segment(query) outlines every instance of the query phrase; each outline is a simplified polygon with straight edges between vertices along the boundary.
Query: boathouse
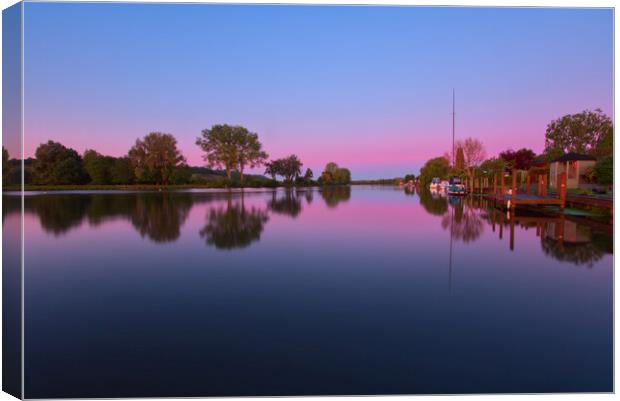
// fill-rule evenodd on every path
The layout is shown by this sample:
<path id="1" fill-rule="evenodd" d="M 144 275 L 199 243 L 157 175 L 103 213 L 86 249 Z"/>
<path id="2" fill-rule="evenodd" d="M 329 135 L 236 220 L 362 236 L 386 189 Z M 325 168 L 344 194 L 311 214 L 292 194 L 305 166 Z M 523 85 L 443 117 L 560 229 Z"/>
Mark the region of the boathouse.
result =
<path id="1" fill-rule="evenodd" d="M 560 174 L 566 173 L 566 189 L 578 188 L 585 183 L 583 177 L 589 168 L 594 167 L 596 160 L 594 157 L 587 155 L 570 152 L 554 160 L 550 164 L 550 188 L 553 190 L 557 190 Z"/>

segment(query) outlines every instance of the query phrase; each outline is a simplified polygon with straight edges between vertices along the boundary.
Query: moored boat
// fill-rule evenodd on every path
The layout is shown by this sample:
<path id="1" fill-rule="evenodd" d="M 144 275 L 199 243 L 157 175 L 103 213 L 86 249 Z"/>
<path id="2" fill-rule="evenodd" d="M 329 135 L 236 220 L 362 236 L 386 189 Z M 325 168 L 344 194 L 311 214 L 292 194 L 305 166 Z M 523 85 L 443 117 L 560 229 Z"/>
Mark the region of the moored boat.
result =
<path id="1" fill-rule="evenodd" d="M 441 189 L 441 179 L 437 177 L 434 177 L 431 182 L 429 188 L 432 191 L 437 191 Z"/>
<path id="2" fill-rule="evenodd" d="M 455 177 L 450 177 L 448 186 L 447 191 L 449 195 L 454 195 L 461 196 L 466 195 L 466 189 L 460 177 L 454 176 Z"/>

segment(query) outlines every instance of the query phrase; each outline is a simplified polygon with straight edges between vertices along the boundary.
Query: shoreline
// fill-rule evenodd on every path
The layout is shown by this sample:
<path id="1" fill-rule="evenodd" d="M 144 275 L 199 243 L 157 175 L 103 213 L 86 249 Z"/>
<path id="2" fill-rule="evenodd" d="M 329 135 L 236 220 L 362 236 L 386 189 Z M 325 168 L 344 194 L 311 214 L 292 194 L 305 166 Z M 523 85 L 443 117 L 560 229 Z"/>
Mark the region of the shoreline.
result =
<path id="1" fill-rule="evenodd" d="M 222 191 L 263 190 L 292 189 L 331 188 L 346 186 L 350 186 L 379 185 L 380 184 L 355 184 L 351 183 L 346 185 L 300 186 L 286 186 L 282 185 L 266 186 L 249 186 L 243 187 L 237 186 L 225 187 L 202 185 L 192 185 L 188 184 L 176 185 L 168 185 L 164 186 L 151 184 L 121 185 L 45 185 L 38 186 L 32 185 L 26 185 L 23 189 L 19 186 L 10 186 L 2 188 L 2 194 L 37 192 L 58 192 L 73 191 L 77 192 L 82 191 L 86 192 L 97 191 L 103 192 L 112 191 L 135 192 L 162 192 L 182 190 L 203 190 Z"/>

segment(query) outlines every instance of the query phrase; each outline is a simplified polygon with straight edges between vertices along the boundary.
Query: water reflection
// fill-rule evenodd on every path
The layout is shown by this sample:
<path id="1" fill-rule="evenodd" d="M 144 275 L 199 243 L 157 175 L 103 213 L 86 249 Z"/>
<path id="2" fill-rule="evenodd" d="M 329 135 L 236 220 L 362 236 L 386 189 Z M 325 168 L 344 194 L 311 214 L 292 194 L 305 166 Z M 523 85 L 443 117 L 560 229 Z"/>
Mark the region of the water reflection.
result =
<path id="1" fill-rule="evenodd" d="M 503 211 L 496 209 L 488 199 L 481 197 L 454 197 L 423 190 L 418 192 L 421 204 L 429 214 L 441 216 L 441 227 L 450 232 L 450 253 L 449 270 L 451 266 L 453 241 L 469 243 L 480 239 L 486 226 L 490 226 L 493 232 L 502 241 L 507 236 L 509 249 L 515 252 L 517 239 L 516 227 L 520 228 L 519 232 L 526 231 L 530 228 L 535 228 L 544 254 L 558 261 L 591 267 L 605 255 L 613 253 L 612 226 L 582 217 L 554 214 L 535 210 Z"/>
<path id="2" fill-rule="evenodd" d="M 265 225 L 269 218 L 267 212 L 253 206 L 249 207 L 245 207 L 245 197 L 242 192 L 240 200 L 234 201 L 232 194 L 228 194 L 225 208 L 220 206 L 208 209 L 206 225 L 200 231 L 200 236 L 205 239 L 206 243 L 220 249 L 226 249 L 243 248 L 247 247 L 252 243 L 259 240 Z"/>
<path id="3" fill-rule="evenodd" d="M 484 230 L 484 222 L 481 216 L 481 210 L 473 205 L 472 198 L 454 197 L 450 197 L 449 202 L 451 213 L 444 214 L 441 221 L 442 228 L 446 230 L 449 229 L 451 234 L 452 239 L 461 241 L 466 243 L 474 241 L 480 237 Z"/>
<path id="4" fill-rule="evenodd" d="M 295 190 L 202 191 L 162 193 L 88 193 L 28 195 L 25 199 L 25 303 L 28 307 L 25 341 L 29 398 L 86 398 L 104 377 L 114 382 L 109 391 L 95 395 L 109 397 L 180 395 L 165 392 L 183 389 L 183 396 L 209 395 L 216 396 L 308 394 L 320 382 L 324 391 L 337 394 L 398 392 L 435 393 L 493 392 L 609 391 L 612 387 L 613 315 L 613 266 L 610 228 L 568 216 L 562 221 L 552 215 L 500 212 L 482 198 L 441 198 L 420 192 L 421 202 L 396 187 L 354 187 L 347 190 L 333 188 Z M 21 211 L 21 198 L 5 196 L 4 216 Z M 5 232 L 20 225 L 18 213 L 6 218 Z M 572 263 L 594 267 L 573 269 Z M 239 392 L 239 376 L 247 379 Z"/>
<path id="5" fill-rule="evenodd" d="M 271 211 L 278 214 L 283 214 L 295 218 L 302 212 L 302 204 L 301 199 L 297 191 L 293 189 L 286 189 L 283 194 L 278 194 L 275 190 L 272 194 L 271 200 L 268 202 L 268 206 Z"/>
<path id="6" fill-rule="evenodd" d="M 87 222 L 91 226 L 96 227 L 108 221 L 120 218 L 128 220 L 140 235 L 156 242 L 172 242 L 180 237 L 180 228 L 186 220 L 193 203 L 192 195 L 180 193 L 136 193 L 134 194 L 96 195 L 79 195 L 73 194 L 61 195 L 29 196 L 25 198 L 24 203 L 25 212 L 37 215 L 42 228 L 57 237 L 63 235 Z M 11 196 L 3 198 L 6 205 L 3 209 L 3 216 L 8 213 L 17 213 L 20 209 L 20 198 Z"/>
<path id="7" fill-rule="evenodd" d="M 38 217 L 41 228 L 47 233 L 59 237 L 85 224 L 95 227 L 117 219 L 127 220 L 140 236 L 156 243 L 174 242 L 180 238 L 182 226 L 186 223 L 191 210 L 196 204 L 208 204 L 205 225 L 197 232 L 207 245 L 222 249 L 246 248 L 259 241 L 268 223 L 270 214 L 285 215 L 296 219 L 303 215 L 305 207 L 311 207 L 314 194 L 318 191 L 325 207 L 332 209 L 351 200 L 351 187 L 326 187 L 321 189 L 283 190 L 264 192 L 231 192 L 209 193 L 173 192 L 155 193 L 151 192 L 125 193 L 55 194 L 26 196 L 24 202 L 25 211 Z M 591 266 L 605 255 L 613 252 L 611 226 L 582 218 L 523 212 L 512 213 L 498 210 L 483 197 L 449 197 L 404 187 L 405 196 L 418 195 L 423 209 L 431 216 L 440 216 L 438 224 L 450 234 L 450 242 L 472 243 L 481 239 L 487 226 L 501 240 L 507 240 L 509 249 L 517 251 L 520 235 L 534 227 L 543 253 L 559 261 Z M 20 197 L 4 195 L 3 216 L 21 211 Z M 256 197 L 259 201 L 248 205 L 246 201 L 248 197 Z"/>
<path id="8" fill-rule="evenodd" d="M 445 214 L 448 210 L 448 201 L 446 197 L 436 192 L 431 193 L 430 191 L 424 190 L 419 191 L 420 203 L 423 207 L 429 214 L 441 216 Z"/>
<path id="9" fill-rule="evenodd" d="M 327 207 L 331 208 L 335 208 L 339 204 L 343 202 L 347 202 L 351 197 L 351 186 L 335 186 L 333 187 L 325 187 L 320 190 L 321 195 Z"/>
<path id="10" fill-rule="evenodd" d="M 129 217 L 132 224 L 142 237 L 147 237 L 155 242 L 171 242 L 177 240 L 180 235 L 180 228 L 186 220 L 192 205 L 191 197 L 187 196 L 172 196 L 166 194 L 159 196 L 141 196 L 137 197 L 133 205 L 134 209 L 129 211 Z M 93 200 L 95 206 L 98 203 Z M 103 198 L 95 198 L 99 200 Z"/>

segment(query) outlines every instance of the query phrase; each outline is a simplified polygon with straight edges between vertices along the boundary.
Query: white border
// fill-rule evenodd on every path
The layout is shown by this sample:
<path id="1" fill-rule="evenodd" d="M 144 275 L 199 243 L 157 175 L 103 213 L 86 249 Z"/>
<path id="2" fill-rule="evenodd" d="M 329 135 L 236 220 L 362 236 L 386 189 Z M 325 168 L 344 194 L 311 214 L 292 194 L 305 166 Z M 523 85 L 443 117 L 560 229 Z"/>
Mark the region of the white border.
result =
<path id="1" fill-rule="evenodd" d="M 475 0 L 471 1 L 463 0 L 426 0 L 422 1 L 408 0 L 393 0 L 389 1 L 371 0 L 362 1 L 358 0 L 319 0 L 307 1 L 299 0 L 277 1 L 246 0 L 240 1 L 230 0 L 208 1 L 203 2 L 178 0 L 169 0 L 164 3 L 230 3 L 261 4 L 268 3 L 272 4 L 363 5 L 445 6 L 513 7 L 576 7 L 589 8 L 602 7 L 606 8 L 615 7 L 616 2 L 608 0 L 545 0 L 541 1 L 525 0 Z M 609 399 L 616 396 L 609 394 L 559 394 L 537 395 L 491 395 L 431 396 L 374 396 L 369 398 L 380 400 L 400 399 L 435 400 L 439 397 L 457 397 L 464 400 L 487 400 L 491 397 L 503 400 L 528 400 L 532 399 L 557 400 L 596 400 Z M 24 29 L 24 8 L 22 3 L 22 66 L 21 70 L 22 86 L 22 119 L 21 123 L 22 135 L 21 139 L 22 155 L 24 154 L 24 76 L 24 51 L 23 47 Z M 360 398 L 359 397 L 260 397 L 261 399 L 296 398 L 312 401 L 331 399 L 346 401 Z M 22 395 L 24 386 L 23 373 L 24 294 L 24 274 L 22 265 Z M 616 17 L 614 10 L 614 78 L 617 73 L 615 59 L 617 39 L 617 33 L 615 29 Z M 614 347 L 618 334 L 615 330 L 615 324 L 618 312 L 614 290 Z M 24 255 L 24 232 L 23 201 L 22 197 L 22 264 Z M 14 0 L 0 0 L 0 8 L 4 9 L 16 3 Z M 15 400 L 10 395 L 0 392 L 0 401 Z M 161 1 L 149 0 L 136 1 L 132 0 L 127 2 L 146 3 L 161 3 Z M 618 371 L 615 367 L 615 351 L 614 353 L 614 384 L 618 382 Z M 150 398 L 147 400 L 182 400 L 186 398 Z M 614 251 L 618 235 L 618 228 L 614 223 Z M 615 122 L 615 105 L 616 83 L 614 79 L 614 105 L 612 118 Z M 615 142 L 614 153 L 616 159 L 619 153 L 620 146 Z M 232 397 L 223 399 L 234 401 L 248 399 Z M 74 0 L 60 0 L 56 2 L 85 2 Z M 614 197 L 614 209 L 619 201 Z M 0 17 L 0 44 L 2 34 Z M 614 289 L 616 288 L 616 277 L 614 273 Z M 34 2 L 38 0 L 27 0 L 27 2 Z M 2 60 L 0 51 L 0 65 Z M 22 173 L 22 186 L 24 177 Z M 0 91 L 2 86 L 0 82 Z"/>

